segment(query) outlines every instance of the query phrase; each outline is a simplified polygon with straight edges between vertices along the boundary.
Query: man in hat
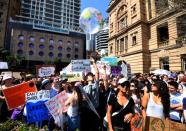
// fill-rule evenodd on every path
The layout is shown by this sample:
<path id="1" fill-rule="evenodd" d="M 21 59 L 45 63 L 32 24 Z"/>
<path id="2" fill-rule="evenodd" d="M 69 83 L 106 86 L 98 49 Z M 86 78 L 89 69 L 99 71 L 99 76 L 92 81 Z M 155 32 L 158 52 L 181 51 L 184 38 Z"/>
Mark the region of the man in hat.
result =
<path id="1" fill-rule="evenodd" d="M 1 117 L 0 117 L 2 121 L 6 121 L 8 117 L 10 117 L 12 112 L 10 111 L 8 111 L 7 105 L 5 99 L 5 98 L 2 92 L 0 92 L 0 98 L 1 104 L 0 111 Z M 3 91 L 1 90 L 6 89 L 12 86 L 13 86 L 13 80 L 12 76 L 8 75 L 4 75 L 2 81 L 4 85 L 2 86 L 1 87 L 0 91 Z"/>
<path id="2" fill-rule="evenodd" d="M 59 93 L 54 89 L 53 89 L 51 85 L 51 81 L 48 79 L 44 79 L 42 82 L 41 89 L 45 90 L 49 90 L 50 92 L 50 98 L 51 98 L 57 95 Z M 54 120 L 51 114 L 49 112 L 48 126 L 49 131 L 53 131 L 53 130 L 55 127 Z"/>

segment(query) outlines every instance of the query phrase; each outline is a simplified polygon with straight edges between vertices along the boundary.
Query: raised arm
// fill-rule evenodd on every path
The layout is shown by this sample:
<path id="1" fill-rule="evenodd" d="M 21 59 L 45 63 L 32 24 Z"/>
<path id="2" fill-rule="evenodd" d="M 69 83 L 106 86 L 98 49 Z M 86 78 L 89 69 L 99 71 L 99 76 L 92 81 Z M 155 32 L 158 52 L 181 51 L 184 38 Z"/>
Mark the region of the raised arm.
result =
<path id="1" fill-rule="evenodd" d="M 91 57 L 91 61 L 93 62 L 93 67 L 95 71 L 95 80 L 98 81 L 99 79 L 99 73 L 96 63 L 95 59 Z"/>
<path id="2" fill-rule="evenodd" d="M 105 89 L 106 91 L 108 88 L 108 80 L 106 72 L 106 65 L 103 66 L 104 72 L 103 80 Z"/>

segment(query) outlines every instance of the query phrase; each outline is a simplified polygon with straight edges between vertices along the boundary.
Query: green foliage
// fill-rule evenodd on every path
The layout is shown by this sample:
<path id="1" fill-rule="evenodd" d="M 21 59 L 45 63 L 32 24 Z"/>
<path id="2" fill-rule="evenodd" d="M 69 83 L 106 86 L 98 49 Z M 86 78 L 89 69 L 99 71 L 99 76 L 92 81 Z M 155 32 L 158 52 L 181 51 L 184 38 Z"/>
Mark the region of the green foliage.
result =
<path id="1" fill-rule="evenodd" d="M 8 120 L 5 122 L 0 124 L 0 131 L 38 131 L 41 130 L 33 125 L 28 125 L 23 123 L 19 121 L 9 120 Z M 44 131 L 48 130 L 47 126 L 44 126 L 42 131 Z"/>

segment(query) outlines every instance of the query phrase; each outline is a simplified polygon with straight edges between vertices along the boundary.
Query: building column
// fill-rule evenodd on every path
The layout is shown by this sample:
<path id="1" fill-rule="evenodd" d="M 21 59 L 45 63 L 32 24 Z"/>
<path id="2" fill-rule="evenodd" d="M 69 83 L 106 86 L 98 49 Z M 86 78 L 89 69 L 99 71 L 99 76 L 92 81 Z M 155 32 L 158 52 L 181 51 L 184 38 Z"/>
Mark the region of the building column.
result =
<path id="1" fill-rule="evenodd" d="M 150 0 L 151 2 L 151 8 L 152 18 L 156 17 L 156 7 L 155 0 Z"/>

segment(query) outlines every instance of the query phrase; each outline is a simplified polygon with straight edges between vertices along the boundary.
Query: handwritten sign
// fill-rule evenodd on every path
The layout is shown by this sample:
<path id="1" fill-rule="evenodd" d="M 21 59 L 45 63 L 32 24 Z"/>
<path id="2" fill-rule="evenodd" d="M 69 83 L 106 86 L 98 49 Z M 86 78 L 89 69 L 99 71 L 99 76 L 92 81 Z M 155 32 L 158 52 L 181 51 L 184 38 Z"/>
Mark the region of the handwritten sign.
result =
<path id="1" fill-rule="evenodd" d="M 37 103 L 29 102 L 26 104 L 27 114 L 27 119 L 28 123 L 39 122 L 44 120 L 48 120 L 48 110 L 45 105 L 46 100 L 44 101 L 40 100 L 42 101 L 35 102 Z"/>
<path id="2" fill-rule="evenodd" d="M 36 92 L 37 90 L 36 86 L 35 85 L 34 81 L 27 81 L 29 82 L 24 82 L 24 83 L 13 86 L 9 88 L 3 90 L 3 94 L 4 94 L 7 105 L 9 110 L 13 109 L 17 107 L 25 104 L 25 93 L 32 92 Z"/>
<path id="3" fill-rule="evenodd" d="M 120 66 L 112 66 L 111 69 L 111 73 L 113 76 L 117 76 L 121 74 L 121 70 L 122 70 Z"/>
<path id="4" fill-rule="evenodd" d="M 83 71 L 90 72 L 91 71 L 90 62 L 89 60 L 73 60 L 71 61 L 72 67 L 72 71 L 78 72 L 82 71 L 85 72 Z"/>
<path id="5" fill-rule="evenodd" d="M 101 62 L 102 61 L 108 62 L 110 66 L 117 66 L 118 64 L 118 58 L 116 57 L 105 57 L 101 58 Z"/>
<path id="6" fill-rule="evenodd" d="M 151 117 L 147 117 L 146 120 L 145 127 L 145 131 L 185 131 L 186 129 L 186 125 L 184 124 L 180 124 L 182 123 L 175 122 L 168 120 L 163 120 L 156 118 Z"/>
<path id="7" fill-rule="evenodd" d="M 7 62 L 0 62 L 0 69 L 8 69 L 8 65 Z"/>
<path id="8" fill-rule="evenodd" d="M 45 104 L 48 109 L 50 113 L 53 117 L 55 121 L 59 126 L 61 122 L 60 121 L 60 117 L 59 117 L 62 112 L 66 112 L 68 108 L 65 106 L 65 102 L 68 98 L 68 96 L 66 92 L 64 91 L 62 92 L 49 100 L 46 102 L 45 103 Z"/>
<path id="9" fill-rule="evenodd" d="M 42 67 L 38 69 L 38 76 L 41 77 L 50 76 L 55 74 L 55 67 Z"/>
<path id="10" fill-rule="evenodd" d="M 26 101 L 29 102 L 36 102 L 40 100 L 49 100 L 50 98 L 50 91 L 48 90 L 41 90 L 37 92 L 32 92 L 26 93 Z"/>
<path id="11" fill-rule="evenodd" d="M 81 81 L 83 80 L 83 72 L 72 72 L 70 73 L 64 73 L 60 75 L 63 77 L 68 78 L 68 82 Z"/>

